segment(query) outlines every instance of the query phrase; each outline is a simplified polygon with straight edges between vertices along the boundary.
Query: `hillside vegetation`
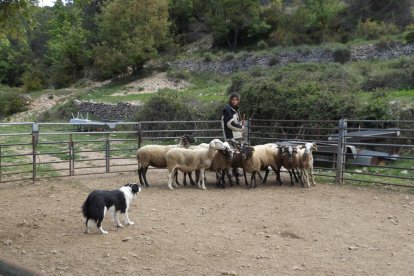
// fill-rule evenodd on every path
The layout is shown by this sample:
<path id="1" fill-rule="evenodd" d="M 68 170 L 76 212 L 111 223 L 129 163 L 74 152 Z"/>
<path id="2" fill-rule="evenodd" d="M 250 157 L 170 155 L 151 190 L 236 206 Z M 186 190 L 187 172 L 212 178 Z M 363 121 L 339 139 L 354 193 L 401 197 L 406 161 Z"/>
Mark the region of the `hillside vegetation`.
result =
<path id="1" fill-rule="evenodd" d="M 411 56 L 392 60 L 350 61 L 350 45 L 373 43 L 382 47 L 389 47 L 395 42 L 414 43 L 413 1 L 303 0 L 299 1 L 277 0 L 205 0 L 107 0 L 67 1 L 57 0 L 53 7 L 40 7 L 35 0 L 20 1 L 5 1 L 0 6 L 1 15 L 0 22 L 0 118 L 6 118 L 14 113 L 24 111 L 30 102 L 53 100 L 58 105 L 44 114 L 30 113 L 30 120 L 66 119 L 73 109 L 72 99 L 114 103 L 121 101 L 145 104 L 135 119 L 182 119 L 217 118 L 229 92 L 236 91 L 243 95 L 243 112 L 253 117 L 296 119 L 310 118 L 319 119 L 336 119 L 344 116 L 356 118 L 384 119 L 391 118 L 413 118 L 414 60 Z M 169 66 L 173 60 L 200 59 L 207 62 L 218 59 L 228 61 L 248 54 L 255 56 L 266 54 L 274 56 L 269 67 L 251 68 L 247 71 L 226 75 L 215 73 L 185 71 Z M 278 53 L 289 50 L 303 52 L 318 48 L 331 50 L 335 62 L 323 64 L 314 63 L 280 64 Z M 156 84 L 146 87 L 149 78 Z"/>

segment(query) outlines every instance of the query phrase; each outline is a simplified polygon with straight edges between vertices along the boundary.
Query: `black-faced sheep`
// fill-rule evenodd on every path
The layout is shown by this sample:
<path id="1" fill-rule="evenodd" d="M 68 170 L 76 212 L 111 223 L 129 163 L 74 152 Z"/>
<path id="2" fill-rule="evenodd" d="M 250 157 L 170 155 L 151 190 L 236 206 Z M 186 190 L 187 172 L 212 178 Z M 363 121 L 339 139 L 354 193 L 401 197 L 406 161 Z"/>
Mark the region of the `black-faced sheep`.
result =
<path id="1" fill-rule="evenodd" d="M 303 186 L 303 182 L 301 177 L 298 178 L 295 172 L 295 168 L 298 175 L 299 173 L 298 172 L 300 164 L 300 159 L 298 151 L 300 150 L 299 147 L 291 145 L 285 145 L 287 146 L 282 146 L 282 162 L 283 166 L 289 173 L 292 187 L 294 185 L 293 181 L 293 177 L 295 178 L 296 182 L 301 182 L 302 186 Z"/>

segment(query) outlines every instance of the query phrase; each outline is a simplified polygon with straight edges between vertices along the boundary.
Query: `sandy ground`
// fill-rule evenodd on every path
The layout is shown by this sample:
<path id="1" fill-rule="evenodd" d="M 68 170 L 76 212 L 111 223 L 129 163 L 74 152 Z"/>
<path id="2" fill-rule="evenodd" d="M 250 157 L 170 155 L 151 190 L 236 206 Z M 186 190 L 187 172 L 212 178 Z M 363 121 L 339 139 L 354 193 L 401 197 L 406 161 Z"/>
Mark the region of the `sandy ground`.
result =
<path id="1" fill-rule="evenodd" d="M 189 87 L 190 83 L 184 80 L 175 81 L 168 79 L 168 78 L 165 72 L 161 73 L 156 73 L 148 77 L 146 77 L 130 83 L 127 85 L 128 91 L 118 92 L 111 94 L 111 96 L 121 96 L 133 94 L 149 93 L 153 93 L 157 92 L 161 89 L 167 89 L 165 88 L 179 90 Z"/>
<path id="2" fill-rule="evenodd" d="M 143 190 L 131 207 L 130 217 L 136 224 L 119 230 L 108 216 L 103 227 L 110 232 L 106 236 L 93 231 L 91 235 L 84 234 L 84 225 L 80 207 L 90 190 L 100 188 L 111 189 L 137 178 L 135 174 L 112 174 L 45 180 L 35 184 L 4 184 L 0 189 L 0 257 L 13 260 L 31 268 L 54 275 L 111 275 L 115 274 L 138 275 L 412 275 L 414 270 L 414 196 L 410 194 L 363 188 L 322 184 L 310 189 L 295 187 L 278 187 L 271 184 L 260 185 L 257 189 L 249 191 L 242 186 L 223 190 L 210 187 L 206 192 L 189 186 L 171 191 L 166 189 L 166 170 L 151 170 L 149 174 L 150 188 Z"/>

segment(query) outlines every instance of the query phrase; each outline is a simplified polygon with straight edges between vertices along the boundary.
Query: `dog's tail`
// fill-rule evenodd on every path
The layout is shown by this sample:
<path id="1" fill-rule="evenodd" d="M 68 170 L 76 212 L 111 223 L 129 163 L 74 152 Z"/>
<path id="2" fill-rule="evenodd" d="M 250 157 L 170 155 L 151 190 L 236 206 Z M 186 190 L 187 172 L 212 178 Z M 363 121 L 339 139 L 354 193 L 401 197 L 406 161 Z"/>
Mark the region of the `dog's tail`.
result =
<path id="1" fill-rule="evenodd" d="M 105 204 L 103 201 L 98 198 L 94 197 L 93 193 L 91 193 L 86 200 L 82 206 L 82 211 L 83 215 L 86 219 L 86 224 L 89 219 L 92 219 L 96 221 L 101 220 L 103 220 Z"/>

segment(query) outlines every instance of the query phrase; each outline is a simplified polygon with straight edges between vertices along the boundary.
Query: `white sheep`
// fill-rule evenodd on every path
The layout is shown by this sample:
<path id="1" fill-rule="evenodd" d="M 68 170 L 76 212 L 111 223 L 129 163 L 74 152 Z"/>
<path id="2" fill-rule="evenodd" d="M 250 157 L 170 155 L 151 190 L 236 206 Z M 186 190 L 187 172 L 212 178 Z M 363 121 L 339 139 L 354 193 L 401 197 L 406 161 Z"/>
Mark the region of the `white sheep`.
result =
<path id="1" fill-rule="evenodd" d="M 146 174 L 149 166 L 152 166 L 158 168 L 166 168 L 167 164 L 165 158 L 165 154 L 170 150 L 177 147 L 182 148 L 188 148 L 190 144 L 195 141 L 194 136 L 186 134 L 181 137 L 178 145 L 147 145 L 142 147 L 137 151 L 138 167 L 138 172 L 140 183 L 143 186 L 143 180 L 146 187 L 150 186 L 146 178 Z"/>
<path id="2" fill-rule="evenodd" d="M 313 186 L 315 186 L 316 185 L 314 180 L 313 173 L 313 151 L 317 151 L 317 145 L 314 143 L 306 143 L 306 144 L 300 147 L 299 155 L 300 167 L 303 179 L 303 180 L 306 184 L 306 187 L 310 187 L 308 170 L 309 170 L 311 181 Z"/>
<path id="3" fill-rule="evenodd" d="M 208 150 L 203 148 L 195 149 L 175 148 L 168 151 L 165 157 L 167 164 L 169 180 L 168 181 L 168 187 L 172 189 L 173 176 L 175 175 L 175 171 L 178 170 L 189 173 L 190 172 L 200 170 L 200 176 L 197 182 L 199 188 L 206 189 L 205 184 L 205 170 L 209 168 L 214 157 L 218 149 L 219 150 L 224 150 L 225 148 L 224 143 L 217 139 L 213 139 L 209 144 Z"/>

